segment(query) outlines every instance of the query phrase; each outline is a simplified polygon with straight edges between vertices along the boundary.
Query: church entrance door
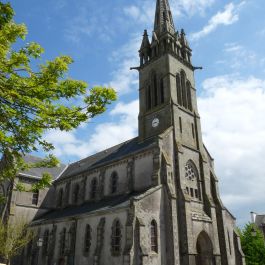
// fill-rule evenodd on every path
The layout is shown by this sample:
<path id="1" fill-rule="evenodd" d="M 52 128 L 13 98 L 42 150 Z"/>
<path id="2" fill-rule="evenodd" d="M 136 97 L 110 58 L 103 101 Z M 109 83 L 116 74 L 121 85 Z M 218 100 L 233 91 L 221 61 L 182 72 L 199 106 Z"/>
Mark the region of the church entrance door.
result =
<path id="1" fill-rule="evenodd" d="M 198 255 L 197 254 L 196 261 L 196 265 L 215 265 L 215 262 L 213 254 L 213 248 L 211 240 L 206 232 L 201 232 L 199 236 L 198 237 L 196 246 Z"/>

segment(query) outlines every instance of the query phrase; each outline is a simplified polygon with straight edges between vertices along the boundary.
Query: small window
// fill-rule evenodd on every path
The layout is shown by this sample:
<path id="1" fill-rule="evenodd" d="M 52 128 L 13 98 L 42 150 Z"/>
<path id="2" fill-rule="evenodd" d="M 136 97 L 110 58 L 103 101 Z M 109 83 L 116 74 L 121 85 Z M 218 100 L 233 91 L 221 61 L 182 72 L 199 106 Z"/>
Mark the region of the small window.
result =
<path id="1" fill-rule="evenodd" d="M 35 191 L 34 193 L 33 191 L 32 198 L 32 204 L 34 205 L 38 205 L 39 195 L 39 191 Z"/>
<path id="2" fill-rule="evenodd" d="M 194 197 L 194 192 L 193 188 L 190 188 L 190 193 L 191 197 Z"/>
<path id="3" fill-rule="evenodd" d="M 112 227 L 112 233 L 111 244 L 112 254 L 115 255 L 120 255 L 121 249 L 121 236 L 122 238 L 121 229 L 121 225 L 119 221 L 120 220 L 115 220 Z"/>
<path id="4" fill-rule="evenodd" d="M 186 193 L 189 194 L 189 189 L 190 188 L 186 187 Z"/>
<path id="5" fill-rule="evenodd" d="M 113 194 L 117 192 L 118 188 L 118 174 L 115 172 L 113 172 L 111 176 L 111 194 Z"/>
<path id="6" fill-rule="evenodd" d="M 151 250 L 154 252 L 158 253 L 158 243 L 157 228 L 157 224 L 155 220 L 152 220 L 151 225 Z"/>
<path id="7" fill-rule="evenodd" d="M 180 129 L 180 133 L 182 133 L 182 120 L 180 116 L 179 119 L 179 123 Z"/>
<path id="8" fill-rule="evenodd" d="M 95 199 L 97 194 L 97 180 L 95 177 L 91 182 L 91 199 Z"/>
<path id="9" fill-rule="evenodd" d="M 191 126 L 192 124 L 192 134 L 193 138 L 195 138 L 195 134 L 194 125 L 192 122 Z"/>
<path id="10" fill-rule="evenodd" d="M 91 245 L 91 228 L 89 224 L 88 226 L 87 224 L 85 233 L 84 246 L 84 252 L 87 254 L 89 252 Z"/>
<path id="11" fill-rule="evenodd" d="M 196 189 L 194 190 L 195 194 L 195 197 L 198 198 L 199 197 L 198 194 L 198 190 Z"/>

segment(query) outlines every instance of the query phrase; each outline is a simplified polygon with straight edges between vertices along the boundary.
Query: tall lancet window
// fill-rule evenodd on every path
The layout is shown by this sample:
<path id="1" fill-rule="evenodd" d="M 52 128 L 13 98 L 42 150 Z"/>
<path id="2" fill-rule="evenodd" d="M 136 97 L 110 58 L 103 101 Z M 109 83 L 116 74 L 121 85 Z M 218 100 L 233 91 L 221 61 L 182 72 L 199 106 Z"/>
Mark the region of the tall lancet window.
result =
<path id="1" fill-rule="evenodd" d="M 201 194 L 200 189 L 199 176 L 198 171 L 194 163 L 190 160 L 189 160 L 186 165 L 185 168 L 186 189 L 186 193 L 192 198 L 190 199 L 201 200 Z"/>
<path id="2" fill-rule="evenodd" d="M 151 108 L 151 89 L 150 84 L 147 88 L 146 95 L 146 106 L 147 110 L 150 110 Z"/>
<path id="3" fill-rule="evenodd" d="M 115 220 L 113 223 L 112 229 L 111 244 L 112 255 L 116 256 L 121 254 L 121 240 L 122 236 L 121 229 L 121 225 L 119 220 Z"/>
<path id="4" fill-rule="evenodd" d="M 182 105 L 182 98 L 181 87 L 180 76 L 178 73 L 176 76 L 176 82 L 177 96 L 178 104 L 181 105 Z"/>
<path id="5" fill-rule="evenodd" d="M 155 220 L 152 220 L 151 223 L 151 232 L 150 230 L 151 236 L 151 250 L 154 252 L 158 253 L 158 237 L 157 228 L 157 224 Z"/>
<path id="6" fill-rule="evenodd" d="M 191 112 L 192 110 L 192 105 L 191 90 L 191 85 L 189 81 L 187 81 L 186 84 L 187 96 L 187 100 L 188 108 Z"/>
<path id="7" fill-rule="evenodd" d="M 157 81 L 157 77 L 155 73 L 154 72 L 152 77 L 153 89 L 153 106 L 157 106 L 158 104 L 158 96 Z"/>
<path id="8" fill-rule="evenodd" d="M 62 207 L 63 205 L 63 189 L 60 189 L 57 195 L 57 207 Z"/>
<path id="9" fill-rule="evenodd" d="M 72 202 L 74 203 L 72 204 L 77 204 L 78 202 L 79 195 L 80 189 L 80 188 L 79 184 L 76 184 L 74 188 Z"/>
<path id="10" fill-rule="evenodd" d="M 88 225 L 87 223 L 85 232 L 84 245 L 84 250 L 85 254 L 88 254 L 91 246 L 91 241 L 92 237 L 91 232 L 92 232 L 91 228 L 89 224 Z"/>
<path id="11" fill-rule="evenodd" d="M 182 104 L 186 109 L 187 107 L 187 101 L 186 86 L 186 76 L 184 71 L 181 71 L 181 81 L 182 97 Z"/>
<path id="12" fill-rule="evenodd" d="M 110 184 L 110 190 L 111 194 L 113 194 L 117 192 L 118 190 L 118 176 L 117 172 L 114 171 L 111 175 Z"/>
<path id="13" fill-rule="evenodd" d="M 165 99 L 164 96 L 165 98 L 164 89 L 164 81 L 162 77 L 160 80 L 160 103 L 163 104 L 165 100 Z"/>

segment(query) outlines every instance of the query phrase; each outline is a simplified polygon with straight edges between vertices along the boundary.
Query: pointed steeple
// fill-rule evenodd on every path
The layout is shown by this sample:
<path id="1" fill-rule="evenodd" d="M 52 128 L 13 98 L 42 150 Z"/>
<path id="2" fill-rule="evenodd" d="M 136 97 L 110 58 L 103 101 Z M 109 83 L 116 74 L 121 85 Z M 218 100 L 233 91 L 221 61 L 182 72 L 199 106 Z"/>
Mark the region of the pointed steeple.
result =
<path id="1" fill-rule="evenodd" d="M 168 0 L 157 0 L 156 7 L 155 19 L 154 24 L 154 30 L 158 38 L 159 37 L 163 34 L 163 33 L 168 32 L 172 34 L 176 33 L 175 32 L 175 28 Z"/>

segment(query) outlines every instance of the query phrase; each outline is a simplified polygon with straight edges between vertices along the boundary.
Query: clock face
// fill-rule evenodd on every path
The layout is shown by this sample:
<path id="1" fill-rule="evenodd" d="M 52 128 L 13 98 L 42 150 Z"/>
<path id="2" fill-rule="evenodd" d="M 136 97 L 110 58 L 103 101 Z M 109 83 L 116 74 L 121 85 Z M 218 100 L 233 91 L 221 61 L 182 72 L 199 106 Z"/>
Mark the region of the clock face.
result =
<path id="1" fill-rule="evenodd" d="M 152 125 L 153 128 L 158 127 L 159 123 L 159 119 L 157 118 L 155 118 L 154 120 L 153 118 Z"/>

